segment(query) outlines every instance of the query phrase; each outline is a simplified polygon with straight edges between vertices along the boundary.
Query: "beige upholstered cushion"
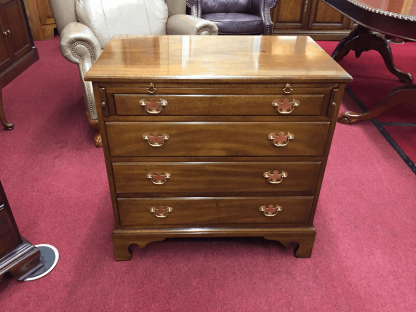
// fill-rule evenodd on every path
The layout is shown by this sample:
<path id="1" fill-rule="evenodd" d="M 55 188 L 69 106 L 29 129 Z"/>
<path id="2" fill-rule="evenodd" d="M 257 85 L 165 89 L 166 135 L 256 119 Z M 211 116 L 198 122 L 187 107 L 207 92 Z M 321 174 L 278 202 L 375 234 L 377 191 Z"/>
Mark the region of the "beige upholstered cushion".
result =
<path id="1" fill-rule="evenodd" d="M 173 15 L 180 14 L 186 14 L 186 0 L 165 0 L 168 6 L 169 17 Z"/>
<path id="2" fill-rule="evenodd" d="M 152 35 L 166 35 L 166 26 L 168 15 L 168 9 L 165 0 L 77 0 L 76 5 L 76 15 L 79 22 L 89 27 L 97 38 L 102 48 L 106 46 L 110 40 L 114 35 L 121 34 Z"/>

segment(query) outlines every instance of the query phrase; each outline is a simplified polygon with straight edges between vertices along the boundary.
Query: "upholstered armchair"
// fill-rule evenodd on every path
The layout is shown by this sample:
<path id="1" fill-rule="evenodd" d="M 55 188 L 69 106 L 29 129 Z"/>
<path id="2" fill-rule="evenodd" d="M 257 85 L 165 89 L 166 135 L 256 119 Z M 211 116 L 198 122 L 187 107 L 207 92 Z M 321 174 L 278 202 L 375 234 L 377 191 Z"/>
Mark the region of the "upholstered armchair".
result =
<path id="1" fill-rule="evenodd" d="M 274 25 L 271 19 L 271 11 L 277 4 L 278 0 L 187 0 L 187 14 L 207 20 L 215 22 L 218 27 L 220 35 L 272 35 Z"/>
<path id="2" fill-rule="evenodd" d="M 113 36 L 118 34 L 157 35 L 218 35 L 218 29 L 215 23 L 192 16 L 186 15 L 186 0 L 49 0 L 60 37 L 60 48 L 63 55 L 69 61 L 78 65 L 84 92 L 84 97 L 89 123 L 98 130 L 93 140 L 98 147 L 102 145 L 101 136 L 99 132 L 97 112 L 91 82 L 84 81 L 84 76 Z"/>

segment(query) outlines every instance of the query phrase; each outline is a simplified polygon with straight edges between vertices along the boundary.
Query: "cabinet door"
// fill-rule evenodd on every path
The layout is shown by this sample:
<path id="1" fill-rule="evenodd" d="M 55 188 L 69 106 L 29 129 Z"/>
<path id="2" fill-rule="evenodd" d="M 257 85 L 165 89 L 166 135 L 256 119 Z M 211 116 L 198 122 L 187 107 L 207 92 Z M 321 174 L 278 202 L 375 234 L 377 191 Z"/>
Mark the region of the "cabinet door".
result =
<path id="1" fill-rule="evenodd" d="M 4 33 L 7 29 L 3 26 L 3 22 L 0 14 L 0 72 L 12 63 L 11 53 L 6 38 L 8 37 Z M 0 4 L 0 13 L 1 11 L 2 6 Z"/>
<path id="2" fill-rule="evenodd" d="M 282 29 L 280 30 L 289 29 L 291 30 L 296 29 L 306 29 L 308 20 L 307 16 L 308 14 L 308 0 L 279 0 L 277 6 L 273 9 L 272 20 L 274 24 L 274 29 Z"/>
<path id="3" fill-rule="evenodd" d="M 26 53 L 30 51 L 31 47 L 31 43 L 23 13 L 22 9 L 21 0 L 12 0 L 3 4 L 0 8 L 0 17 L 2 21 L 4 28 L 9 32 L 7 36 L 5 36 L 12 53 L 11 57 L 13 61 L 21 57 Z"/>
<path id="4" fill-rule="evenodd" d="M 321 30 L 335 30 L 350 29 L 350 19 L 343 15 L 320 0 L 312 0 L 311 7 L 310 17 L 309 22 L 308 29 Z"/>

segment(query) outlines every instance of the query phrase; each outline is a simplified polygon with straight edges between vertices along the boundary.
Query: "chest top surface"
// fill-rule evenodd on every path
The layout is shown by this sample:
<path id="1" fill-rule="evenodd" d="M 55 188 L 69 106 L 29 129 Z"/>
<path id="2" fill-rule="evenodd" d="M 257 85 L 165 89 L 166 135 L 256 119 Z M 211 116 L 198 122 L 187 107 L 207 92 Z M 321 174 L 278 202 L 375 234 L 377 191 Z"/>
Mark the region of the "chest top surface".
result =
<path id="1" fill-rule="evenodd" d="M 325 52 L 321 47 L 308 36 L 146 36 L 116 35 L 110 42 L 85 76 L 86 81 L 143 81 L 156 80 L 172 82 L 176 81 L 195 80 L 202 82 L 235 81 L 242 82 L 248 79 L 253 79 L 270 82 L 291 79 L 292 82 L 313 80 L 328 82 L 344 82 L 351 81 L 352 77 Z"/>

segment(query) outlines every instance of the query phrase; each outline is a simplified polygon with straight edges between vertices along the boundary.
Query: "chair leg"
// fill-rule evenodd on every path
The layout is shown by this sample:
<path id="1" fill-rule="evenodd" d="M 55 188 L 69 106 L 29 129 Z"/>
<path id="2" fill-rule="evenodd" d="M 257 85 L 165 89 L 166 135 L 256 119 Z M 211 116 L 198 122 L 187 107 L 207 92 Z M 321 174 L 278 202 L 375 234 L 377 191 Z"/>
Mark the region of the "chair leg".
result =
<path id="1" fill-rule="evenodd" d="M 91 118 L 88 113 L 86 113 L 90 126 L 97 130 L 96 134 L 94 136 L 94 140 L 96 147 L 102 147 L 102 140 L 100 131 L 99 127 L 99 123 L 98 119 L 91 119 Z"/>

